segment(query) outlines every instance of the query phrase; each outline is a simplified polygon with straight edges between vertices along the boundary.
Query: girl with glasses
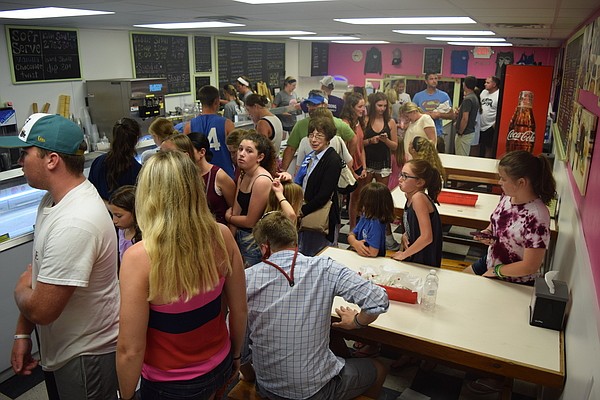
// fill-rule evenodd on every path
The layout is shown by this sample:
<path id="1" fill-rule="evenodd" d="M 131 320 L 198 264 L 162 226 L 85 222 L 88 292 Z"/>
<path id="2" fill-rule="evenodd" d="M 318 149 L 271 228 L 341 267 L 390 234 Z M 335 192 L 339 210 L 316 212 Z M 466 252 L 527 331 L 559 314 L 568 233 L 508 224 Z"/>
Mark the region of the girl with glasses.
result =
<path id="1" fill-rule="evenodd" d="M 402 237 L 403 250 L 399 251 L 392 256 L 395 260 L 413 262 L 434 267 L 440 267 L 442 255 L 442 226 L 440 216 L 434 203 L 437 202 L 437 197 L 441 190 L 441 184 L 440 173 L 426 161 L 413 159 L 404 164 L 399 180 L 399 187 L 405 193 L 406 201 L 403 217 L 403 223 L 405 232 Z"/>

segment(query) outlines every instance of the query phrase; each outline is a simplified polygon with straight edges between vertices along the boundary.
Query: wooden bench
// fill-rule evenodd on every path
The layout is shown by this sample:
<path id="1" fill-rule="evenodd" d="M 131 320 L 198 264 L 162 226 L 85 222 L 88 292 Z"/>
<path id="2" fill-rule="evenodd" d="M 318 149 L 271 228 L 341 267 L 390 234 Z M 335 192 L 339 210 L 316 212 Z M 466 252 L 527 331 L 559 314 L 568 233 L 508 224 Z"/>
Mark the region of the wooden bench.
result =
<path id="1" fill-rule="evenodd" d="M 237 384 L 229 393 L 227 399 L 232 400 L 262 400 L 264 399 L 257 394 L 255 390 L 255 385 L 252 383 L 240 380 Z M 358 396 L 352 400 L 374 400 L 370 398 L 363 396 Z"/>

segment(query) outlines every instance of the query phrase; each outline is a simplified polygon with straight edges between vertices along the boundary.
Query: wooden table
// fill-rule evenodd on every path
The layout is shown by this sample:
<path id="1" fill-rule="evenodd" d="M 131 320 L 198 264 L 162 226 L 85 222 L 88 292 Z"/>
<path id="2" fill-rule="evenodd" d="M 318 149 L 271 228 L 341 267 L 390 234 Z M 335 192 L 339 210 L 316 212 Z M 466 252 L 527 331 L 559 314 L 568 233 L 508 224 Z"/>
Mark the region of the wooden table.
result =
<path id="1" fill-rule="evenodd" d="M 449 270 L 438 269 L 439 285 L 436 309 L 432 312 L 422 311 L 419 305 L 391 301 L 388 312 L 379 316 L 368 328 L 343 332 L 358 340 L 375 341 L 391 347 L 458 365 L 507 377 L 519 379 L 553 388 L 563 388 L 565 375 L 564 342 L 563 333 L 529 325 L 529 307 L 533 288 Z M 405 271 L 424 278 L 430 268 L 411 263 L 398 262 L 389 258 L 364 258 L 353 252 L 335 248 L 328 248 L 321 253 L 357 271 L 361 265 L 379 265 L 389 270 Z M 332 311 L 341 306 L 352 306 L 339 297 L 335 298 Z"/>
<path id="2" fill-rule="evenodd" d="M 448 154 L 440 153 L 439 157 L 450 181 L 464 181 L 480 183 L 497 185 L 499 180 L 498 169 L 499 160 L 495 159 Z"/>

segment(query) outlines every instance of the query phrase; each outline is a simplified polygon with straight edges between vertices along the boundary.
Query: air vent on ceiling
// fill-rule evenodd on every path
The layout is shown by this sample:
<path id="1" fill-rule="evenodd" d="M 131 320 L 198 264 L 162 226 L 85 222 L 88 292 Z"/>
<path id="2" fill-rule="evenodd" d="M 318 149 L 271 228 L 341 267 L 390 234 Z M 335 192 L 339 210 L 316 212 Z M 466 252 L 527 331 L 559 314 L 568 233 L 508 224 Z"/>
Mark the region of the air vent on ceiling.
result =
<path id="1" fill-rule="evenodd" d="M 489 24 L 490 28 L 498 28 L 519 29 L 544 29 L 548 28 L 548 25 L 544 24 L 534 23 L 497 23 L 493 24 Z"/>

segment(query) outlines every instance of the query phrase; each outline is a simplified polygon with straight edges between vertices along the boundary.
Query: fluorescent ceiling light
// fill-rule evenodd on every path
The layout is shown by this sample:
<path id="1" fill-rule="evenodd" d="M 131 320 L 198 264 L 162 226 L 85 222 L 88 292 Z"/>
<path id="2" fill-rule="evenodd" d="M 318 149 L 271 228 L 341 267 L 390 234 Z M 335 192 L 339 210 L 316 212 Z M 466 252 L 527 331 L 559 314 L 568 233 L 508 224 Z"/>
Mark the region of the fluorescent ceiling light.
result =
<path id="1" fill-rule="evenodd" d="M 296 31 L 292 30 L 286 31 L 282 30 L 280 31 L 238 31 L 228 32 L 231 34 L 245 35 L 260 36 L 280 36 L 301 35 L 313 35 L 317 33 L 312 32 L 296 30 Z"/>
<path id="2" fill-rule="evenodd" d="M 194 22 L 172 23 L 142 24 L 144 25 L 133 25 L 136 27 L 148 28 L 163 29 L 191 29 L 214 28 L 244 26 L 244 24 L 239 24 L 223 22 L 215 21 L 206 21 L 202 22 Z"/>
<path id="3" fill-rule="evenodd" d="M 350 24 L 371 25 L 417 25 L 440 24 L 469 24 L 477 22 L 468 17 L 391 17 L 393 18 L 384 17 L 382 18 L 361 18 L 339 19 L 333 19 L 336 21 Z"/>
<path id="4" fill-rule="evenodd" d="M 472 37 L 474 38 L 466 37 L 426 37 L 426 39 L 436 41 L 444 41 L 467 42 L 506 42 L 505 38 L 480 38 Z"/>
<path id="5" fill-rule="evenodd" d="M 54 7 L 44 7 L 42 8 L 24 9 L 4 11 L 0 11 L 0 18 L 21 19 L 31 19 L 54 18 L 63 17 L 84 16 L 97 15 L 114 14 L 114 12 L 79 9 Z"/>
<path id="6" fill-rule="evenodd" d="M 502 46 L 513 46 L 512 43 L 504 42 L 446 42 L 451 45 L 468 46 L 490 46 L 488 47 L 497 46 L 495 47 Z"/>
<path id="7" fill-rule="evenodd" d="M 311 36 L 296 36 L 294 37 L 290 37 L 290 39 L 301 40 L 323 41 L 331 41 L 338 40 L 336 41 L 353 40 L 357 40 L 357 38 L 352 36 L 329 36 L 327 37 L 323 36 L 319 37 Z"/>
<path id="8" fill-rule="evenodd" d="M 468 36 L 478 36 L 495 35 L 495 33 L 491 31 L 487 30 L 472 30 L 474 31 L 466 30 L 393 30 L 393 32 L 402 34 L 417 35 L 445 35 Z"/>
<path id="9" fill-rule="evenodd" d="M 346 44 L 385 44 L 389 43 L 388 41 L 378 40 L 334 40 L 331 42 L 335 43 Z"/>
<path id="10" fill-rule="evenodd" d="M 278 4 L 299 3 L 312 2 L 329 1 L 333 1 L 331 0 L 233 0 L 235 1 L 250 4 L 256 5 L 269 4 Z"/>

